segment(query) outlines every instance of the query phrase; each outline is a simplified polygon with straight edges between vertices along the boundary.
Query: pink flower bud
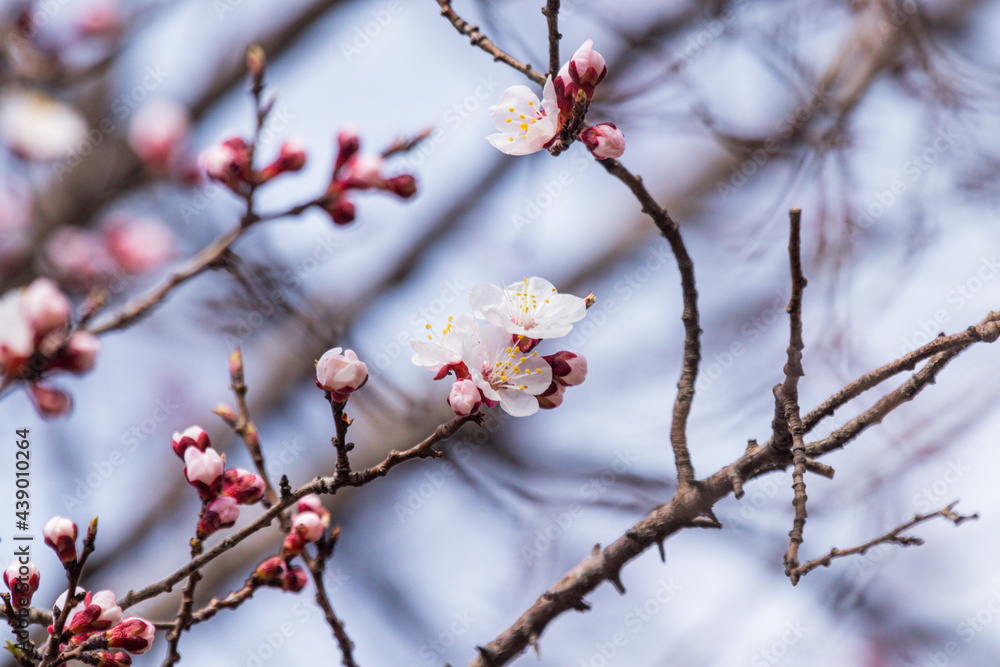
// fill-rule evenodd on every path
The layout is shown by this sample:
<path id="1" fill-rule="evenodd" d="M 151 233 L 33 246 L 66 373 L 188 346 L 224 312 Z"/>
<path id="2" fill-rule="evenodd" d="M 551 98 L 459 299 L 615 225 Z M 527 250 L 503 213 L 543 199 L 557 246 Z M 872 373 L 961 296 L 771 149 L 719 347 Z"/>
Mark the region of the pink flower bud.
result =
<path id="1" fill-rule="evenodd" d="M 40 572 L 31 560 L 26 563 L 19 562 L 23 556 L 13 562 L 5 571 L 3 575 L 3 581 L 11 593 L 11 603 L 14 610 L 30 606 L 32 596 L 39 586 L 40 578 Z"/>
<path id="2" fill-rule="evenodd" d="M 188 482 L 198 490 L 200 496 L 205 500 L 209 500 L 215 497 L 221 487 L 224 468 L 224 461 L 220 454 L 210 446 L 203 452 L 196 447 L 189 447 L 184 453 L 185 468 L 184 473 Z"/>
<path id="3" fill-rule="evenodd" d="M 69 325 L 70 315 L 70 302 L 59 289 L 55 282 L 47 278 L 37 278 L 21 293 L 21 309 L 29 324 L 34 328 L 36 341 L 53 331 L 61 331 Z"/>
<path id="4" fill-rule="evenodd" d="M 310 512 L 315 514 L 320 517 L 322 524 L 324 528 L 329 527 L 330 523 L 330 514 L 323 504 L 320 498 L 317 494 L 308 494 L 300 499 L 296 506 L 297 513 L 305 513 Z"/>
<path id="5" fill-rule="evenodd" d="M 291 566 L 282 578 L 281 587 L 284 591 L 293 592 L 299 592 L 305 587 L 308 581 L 307 576 L 302 568 L 298 566 Z"/>
<path id="6" fill-rule="evenodd" d="M 621 157 L 625 149 L 625 142 L 623 133 L 612 123 L 604 123 L 586 128 L 580 133 L 580 138 L 596 159 L 615 158 Z"/>
<path id="7" fill-rule="evenodd" d="M 162 99 L 149 102 L 140 107 L 133 116 L 128 131 L 128 141 L 130 146 L 145 166 L 155 173 L 163 173 L 167 171 L 180 146 L 187 138 L 190 126 L 190 116 L 186 107 L 172 100 Z"/>
<path id="8" fill-rule="evenodd" d="M 543 409 L 552 409 L 557 407 L 562 404 L 565 390 L 565 386 L 553 381 L 543 393 L 537 396 L 539 407 Z"/>
<path id="9" fill-rule="evenodd" d="M 57 358 L 53 360 L 52 366 L 64 369 L 75 374 L 81 374 L 93 368 L 100 345 L 97 337 L 87 331 L 76 331 L 70 337 L 66 346 Z"/>
<path id="10" fill-rule="evenodd" d="M 25 370 L 25 366 L 34 350 L 34 331 L 25 316 L 20 306 L 20 292 L 13 290 L 0 297 L 0 374 L 10 377 L 19 375 Z"/>
<path id="11" fill-rule="evenodd" d="M 301 170 L 304 166 L 306 161 L 306 152 L 304 146 L 298 140 L 290 140 L 283 143 L 281 147 L 279 157 L 272 163 L 259 172 L 261 181 L 267 181 L 285 172 L 293 172 Z"/>
<path id="12" fill-rule="evenodd" d="M 278 556 L 273 556 L 261 562 L 255 569 L 252 575 L 253 578 L 262 582 L 269 582 L 280 578 L 287 570 L 287 566 L 285 560 Z"/>
<path id="13" fill-rule="evenodd" d="M 417 188 L 415 178 L 409 174 L 403 174 L 392 178 L 386 179 L 383 184 L 384 188 L 403 199 L 407 199 L 416 194 Z"/>
<path id="14" fill-rule="evenodd" d="M 324 531 L 324 526 L 322 520 L 319 515 L 311 512 L 298 514 L 293 521 L 292 530 L 301 534 L 307 542 L 313 543 L 320 539 Z"/>
<path id="15" fill-rule="evenodd" d="M 248 146 L 242 138 L 234 137 L 202 151 L 198 158 L 198 165 L 210 178 L 224 184 L 232 190 L 239 191 L 241 185 L 250 181 L 253 177 Z"/>
<path id="16" fill-rule="evenodd" d="M 569 73 L 569 61 L 562 66 L 557 75 L 553 80 L 553 88 L 558 106 L 560 118 L 564 120 L 571 117 L 574 104 L 577 87 Z"/>
<path id="17" fill-rule="evenodd" d="M 55 550 L 60 560 L 63 564 L 74 562 L 77 558 L 75 543 L 78 534 L 76 524 L 66 517 L 54 516 L 43 526 L 43 533 L 45 544 Z"/>
<path id="18" fill-rule="evenodd" d="M 473 380 L 469 379 L 459 379 L 454 382 L 447 400 L 449 404 L 457 415 L 462 416 L 468 415 L 478 411 L 482 403 L 482 397 L 479 388 Z"/>
<path id="19" fill-rule="evenodd" d="M 255 503 L 263 498 L 265 491 L 265 485 L 263 479 L 257 475 L 241 468 L 226 470 L 223 476 L 222 495 L 234 498 L 239 504 L 246 505 Z"/>
<path id="20" fill-rule="evenodd" d="M 190 447 L 195 447 L 200 451 L 205 451 L 210 445 L 209 435 L 200 427 L 195 425 L 189 427 L 180 433 L 174 432 L 172 440 L 172 447 L 174 451 L 179 457 L 183 459 L 186 450 Z"/>
<path id="21" fill-rule="evenodd" d="M 175 251 L 175 239 L 171 229 L 154 217 L 143 217 L 116 216 L 107 221 L 104 226 L 105 239 L 110 256 L 121 269 L 127 273 L 134 274 L 146 273 L 157 269 L 173 258 Z"/>
<path id="22" fill-rule="evenodd" d="M 213 408 L 212 412 L 217 415 L 228 424 L 232 425 L 236 423 L 238 419 L 238 417 L 234 409 L 230 406 L 223 403 L 219 403 Z"/>
<path id="23" fill-rule="evenodd" d="M 65 628 L 75 635 L 105 630 L 119 623 L 123 617 L 123 612 L 117 604 L 114 593 L 108 590 L 95 593 L 87 592 L 82 602 L 72 609 L 68 623 Z"/>
<path id="24" fill-rule="evenodd" d="M 199 539 L 204 539 L 220 529 L 233 526 L 239 517 L 239 507 L 235 499 L 227 496 L 220 496 L 209 501 L 197 526 L 196 532 Z"/>
<path id="25" fill-rule="evenodd" d="M 368 373 L 366 364 L 360 361 L 355 352 L 349 349 L 342 352 L 342 348 L 336 347 L 324 353 L 317 363 L 316 369 L 317 375 L 317 386 L 330 393 L 334 401 L 345 402 L 350 394 L 363 386 L 368 381 Z"/>
<path id="26" fill-rule="evenodd" d="M 96 664 L 99 667 L 127 667 L 132 665 L 132 659 L 128 654 L 121 651 L 114 652 L 100 651 L 97 654 L 98 660 Z"/>
<path id="27" fill-rule="evenodd" d="M 354 221 L 356 213 L 354 204 L 348 200 L 341 197 L 333 200 L 324 206 L 324 210 L 328 213 L 335 224 L 340 225 L 345 225 Z"/>
<path id="28" fill-rule="evenodd" d="M 120 623 L 104 633 L 107 640 L 107 647 L 112 648 L 120 648 L 133 654 L 142 654 L 150 649 L 155 635 L 155 627 L 144 619 L 136 617 L 129 617 L 123 619 Z"/>
<path id="29" fill-rule="evenodd" d="M 336 160 L 334 174 L 351 158 L 357 153 L 360 147 L 360 140 L 355 128 L 349 126 L 342 129 L 338 135 L 337 139 L 338 143 L 338 154 Z"/>
<path id="30" fill-rule="evenodd" d="M 593 98 L 594 88 L 606 77 L 607 69 L 605 59 L 597 52 L 592 49 L 593 40 L 587 40 L 574 54 L 569 63 L 568 72 L 575 85 L 589 98 Z"/>
<path id="31" fill-rule="evenodd" d="M 28 395 L 39 414 L 44 417 L 49 418 L 63 416 L 72 410 L 72 399 L 67 393 L 55 387 L 35 381 L 28 386 Z"/>
<path id="32" fill-rule="evenodd" d="M 385 159 L 378 155 L 370 154 L 358 154 L 347 161 L 343 168 L 343 173 L 338 178 L 343 184 L 343 188 L 366 189 L 377 186 L 382 182 L 381 170 Z"/>
<path id="33" fill-rule="evenodd" d="M 560 351 L 555 354 L 544 356 L 543 359 L 549 363 L 552 368 L 553 381 L 565 386 L 577 386 L 585 380 L 588 368 L 586 358 L 582 355 L 566 351 Z"/>

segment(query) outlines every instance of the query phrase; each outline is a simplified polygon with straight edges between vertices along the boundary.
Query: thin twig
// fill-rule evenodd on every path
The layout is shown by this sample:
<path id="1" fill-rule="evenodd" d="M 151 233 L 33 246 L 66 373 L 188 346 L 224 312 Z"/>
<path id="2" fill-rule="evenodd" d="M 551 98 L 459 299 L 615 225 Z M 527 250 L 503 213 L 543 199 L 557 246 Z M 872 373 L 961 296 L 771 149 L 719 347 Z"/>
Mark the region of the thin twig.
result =
<path id="1" fill-rule="evenodd" d="M 548 76 L 554 79 L 557 75 L 560 68 L 559 43 L 562 36 L 558 30 L 558 15 L 560 7 L 560 0 L 547 0 L 546 6 L 541 11 L 547 20 L 548 30 L 549 62 L 549 67 Z"/>
<path id="2" fill-rule="evenodd" d="M 798 566 L 798 549 L 803 540 L 803 533 L 807 515 L 807 497 L 805 481 L 806 460 L 803 425 L 801 420 L 797 389 L 798 379 L 804 375 L 802 360 L 804 345 L 802 334 L 802 297 L 807 281 L 803 274 L 801 260 L 801 210 L 796 208 L 789 212 L 790 224 L 789 251 L 792 291 L 787 309 L 790 320 L 790 339 L 787 351 L 787 359 L 784 369 L 785 378 L 783 383 L 775 387 L 775 396 L 782 408 L 784 423 L 791 439 L 793 463 L 793 504 L 795 513 L 792 528 L 789 534 L 789 545 L 784 558 L 785 570 L 794 585 L 798 579 L 793 573 Z"/>
<path id="3" fill-rule="evenodd" d="M 957 514 L 953 510 L 959 501 L 955 501 L 943 508 L 932 513 L 924 515 L 915 515 L 913 519 L 897 527 L 885 534 L 862 545 L 846 549 L 833 548 L 826 556 L 803 564 L 795 569 L 793 573 L 796 579 L 821 566 L 828 567 L 833 559 L 858 554 L 864 555 L 872 547 L 885 543 L 894 543 L 903 546 L 918 546 L 923 544 L 924 540 L 920 538 L 907 536 L 900 534 L 915 526 L 940 516 L 953 522 L 957 526 L 966 521 L 978 519 L 978 513 L 966 516 Z"/>
<path id="4" fill-rule="evenodd" d="M 522 63 L 497 47 L 493 42 L 480 32 L 478 26 L 470 24 L 456 14 L 451 6 L 451 0 L 436 0 L 441 8 L 441 13 L 455 28 L 460 33 L 468 37 L 471 44 L 478 47 L 493 56 L 494 61 L 500 61 L 522 73 L 534 82 L 541 85 L 545 82 L 545 75 L 532 68 L 530 64 Z"/>
<path id="5" fill-rule="evenodd" d="M 200 571 L 196 570 L 189 574 L 188 579 L 182 592 L 182 599 L 173 626 L 167 635 L 167 653 L 161 667 L 169 667 L 179 661 L 181 657 L 177 650 L 182 632 L 191 625 L 191 616 L 193 608 L 195 588 L 202 577 Z M 191 542 L 191 559 L 198 557 L 203 552 L 203 542 L 195 537 Z"/>
<path id="6" fill-rule="evenodd" d="M 351 422 L 344 411 L 345 403 L 334 400 L 331 393 L 327 391 L 325 399 L 330 403 L 335 424 L 336 434 L 332 441 L 337 453 L 337 460 L 335 472 L 335 479 L 344 480 L 350 478 L 351 470 L 348 453 L 352 447 L 346 440 L 347 430 Z"/>
<path id="7" fill-rule="evenodd" d="M 235 609 L 251 598 L 254 592 L 264 584 L 250 577 L 241 589 L 232 592 L 222 598 L 213 597 L 205 606 L 191 613 L 186 627 L 190 627 L 210 619 L 223 609 Z"/>
<path id="8" fill-rule="evenodd" d="M 317 543 L 317 553 L 316 557 L 310 557 L 306 552 L 302 552 L 302 557 L 312 575 L 316 590 L 315 598 L 317 603 L 324 612 L 325 617 L 340 647 L 342 655 L 342 666 L 347 667 L 358 667 L 353 656 L 354 644 L 347 634 L 342 621 L 336 616 L 326 590 L 323 577 L 327 562 L 332 555 L 340 530 L 337 526 L 331 532 L 329 536 L 322 539 Z"/>
<path id="9" fill-rule="evenodd" d="M 94 551 L 98 524 L 98 518 L 94 517 L 89 524 L 87 533 L 84 539 L 81 552 L 77 560 L 66 567 L 67 580 L 68 584 L 66 601 L 58 616 L 53 623 L 53 628 L 44 647 L 41 651 L 45 656 L 39 667 L 46 667 L 55 661 L 59 653 L 60 644 L 64 639 L 65 624 L 69 619 L 69 615 L 74 606 L 79 602 L 82 596 L 78 597 L 76 591 L 86 562 L 90 555 Z"/>

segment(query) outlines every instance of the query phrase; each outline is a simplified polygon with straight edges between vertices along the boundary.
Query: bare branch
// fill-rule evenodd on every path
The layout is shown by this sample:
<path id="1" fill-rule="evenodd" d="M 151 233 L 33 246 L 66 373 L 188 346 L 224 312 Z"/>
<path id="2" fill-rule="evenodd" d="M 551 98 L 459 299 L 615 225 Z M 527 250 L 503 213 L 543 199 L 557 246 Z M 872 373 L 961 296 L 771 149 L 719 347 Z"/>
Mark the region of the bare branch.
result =
<path id="1" fill-rule="evenodd" d="M 823 557 L 806 563 L 796 568 L 790 576 L 794 575 L 795 580 L 820 566 L 829 567 L 833 559 L 858 554 L 862 555 L 876 545 L 894 543 L 903 546 L 918 546 L 924 543 L 923 539 L 902 535 L 908 529 L 937 517 L 942 517 L 951 521 L 957 526 L 966 521 L 978 519 L 978 513 L 966 516 L 957 514 L 952 510 L 959 501 L 955 501 L 943 508 L 932 513 L 924 515 L 915 515 L 913 519 L 897 527 L 883 535 L 859 546 L 841 550 L 836 548 L 831 549 L 830 553 Z"/>
<path id="2" fill-rule="evenodd" d="M 560 68 L 559 45 L 562 36 L 558 30 L 558 15 L 560 7 L 560 0 L 547 0 L 546 6 L 541 11 L 547 20 L 548 30 L 549 62 L 549 67 L 548 76 L 554 79 L 557 75 Z"/>

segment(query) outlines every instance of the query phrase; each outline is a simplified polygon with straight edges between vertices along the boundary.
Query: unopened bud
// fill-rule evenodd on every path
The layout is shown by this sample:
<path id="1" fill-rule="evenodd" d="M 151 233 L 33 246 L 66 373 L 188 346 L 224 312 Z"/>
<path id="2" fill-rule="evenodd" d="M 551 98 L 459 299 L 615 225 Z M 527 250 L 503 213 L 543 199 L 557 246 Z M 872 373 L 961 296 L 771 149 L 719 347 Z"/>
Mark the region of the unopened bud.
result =
<path id="1" fill-rule="evenodd" d="M 55 550 L 61 562 L 65 564 L 74 562 L 77 557 L 75 543 L 78 533 L 76 524 L 66 517 L 54 516 L 46 523 L 43 529 L 44 543 Z"/>

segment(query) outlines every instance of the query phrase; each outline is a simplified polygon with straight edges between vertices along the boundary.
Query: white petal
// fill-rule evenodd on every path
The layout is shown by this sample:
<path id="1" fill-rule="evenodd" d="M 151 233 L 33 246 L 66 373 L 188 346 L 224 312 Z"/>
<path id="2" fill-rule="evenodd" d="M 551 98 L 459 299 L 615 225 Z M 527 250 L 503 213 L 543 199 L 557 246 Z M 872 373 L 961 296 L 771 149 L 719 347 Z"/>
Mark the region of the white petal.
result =
<path id="1" fill-rule="evenodd" d="M 505 295 L 503 290 L 497 286 L 487 283 L 480 283 L 472 288 L 469 297 L 469 304 L 475 316 L 484 319 L 486 318 L 481 314 L 484 307 L 493 307 L 502 305 L 505 301 Z"/>
<path id="2" fill-rule="evenodd" d="M 500 407 L 509 414 L 516 417 L 528 416 L 537 412 L 539 408 L 537 399 L 532 395 L 509 388 L 501 388 L 499 391 L 499 397 Z"/>

